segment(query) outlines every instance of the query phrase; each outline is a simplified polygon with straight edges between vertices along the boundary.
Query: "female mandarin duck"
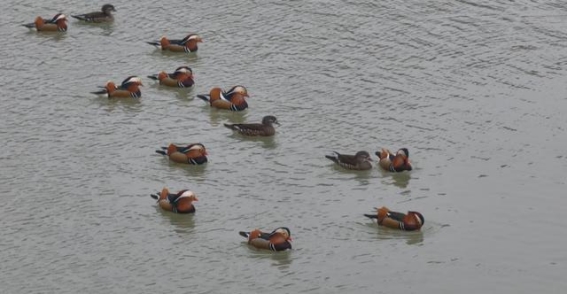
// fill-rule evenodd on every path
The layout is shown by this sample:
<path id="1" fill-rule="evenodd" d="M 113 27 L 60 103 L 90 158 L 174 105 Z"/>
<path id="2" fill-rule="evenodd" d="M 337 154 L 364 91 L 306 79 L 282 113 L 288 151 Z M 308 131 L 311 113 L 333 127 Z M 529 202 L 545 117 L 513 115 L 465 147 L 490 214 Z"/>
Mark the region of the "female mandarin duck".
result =
<path id="1" fill-rule="evenodd" d="M 275 130 L 273 124 L 280 125 L 276 117 L 270 115 L 266 116 L 262 119 L 262 123 L 238 124 L 224 124 L 224 126 L 241 134 L 245 136 L 272 136 L 275 134 Z"/>
<path id="2" fill-rule="evenodd" d="M 157 199 L 157 202 L 162 209 L 167 211 L 171 211 L 177 213 L 194 213 L 196 210 L 193 204 L 194 201 L 198 201 L 198 199 L 194 193 L 194 192 L 187 190 L 182 190 L 177 193 L 173 194 L 169 192 L 167 188 L 163 188 L 161 193 L 151 194 L 152 198 Z"/>
<path id="3" fill-rule="evenodd" d="M 196 52 L 198 49 L 198 43 L 203 42 L 201 37 L 196 34 L 188 34 L 185 38 L 181 39 L 169 39 L 164 36 L 158 41 L 148 42 L 147 43 L 156 47 L 164 51 L 181 52 L 187 52 L 185 53 Z"/>
<path id="4" fill-rule="evenodd" d="M 364 151 L 360 151 L 353 155 L 346 155 L 336 152 L 332 155 L 326 155 L 325 157 L 331 160 L 336 163 L 340 166 L 347 169 L 354 170 L 368 170 L 372 168 L 371 160 L 369 152 Z"/>
<path id="5" fill-rule="evenodd" d="M 193 74 L 192 69 L 186 66 L 181 66 L 176 69 L 174 73 L 167 73 L 162 71 L 155 75 L 148 76 L 149 79 L 158 80 L 160 85 L 169 86 L 167 87 L 189 88 L 194 85 Z"/>
<path id="6" fill-rule="evenodd" d="M 273 251 L 282 251 L 292 249 L 291 243 L 292 239 L 290 235 L 290 230 L 285 227 L 281 227 L 276 229 L 270 233 L 264 233 L 257 229 L 250 232 L 245 232 L 243 231 L 239 232 L 240 235 L 248 239 L 248 244 L 258 249 L 265 249 Z"/>
<path id="7" fill-rule="evenodd" d="M 24 24 L 23 26 L 27 27 L 31 29 L 36 28 L 37 31 L 54 32 L 67 32 L 67 23 L 66 25 L 67 19 L 64 14 L 58 13 L 51 19 L 44 19 L 38 16 L 33 23 Z"/>
<path id="8" fill-rule="evenodd" d="M 376 214 L 363 214 L 367 217 L 373 219 L 377 219 L 378 225 L 400 230 L 411 231 L 416 231 L 420 230 L 424 223 L 424 218 L 422 214 L 418 212 L 414 211 L 410 211 L 406 214 L 398 212 L 391 211 L 386 207 L 382 207 L 380 208 L 376 208 L 377 212 Z"/>
<path id="9" fill-rule="evenodd" d="M 395 155 L 388 150 L 384 148 L 379 152 L 374 153 L 379 157 L 379 164 L 381 168 L 387 171 L 393 172 L 412 171 L 412 166 L 409 160 L 409 152 L 407 148 L 402 148 L 397 151 Z"/>
<path id="10" fill-rule="evenodd" d="M 115 7 L 111 4 L 106 4 L 102 6 L 101 11 L 92 12 L 84 14 L 76 15 L 71 15 L 72 17 L 82 21 L 94 23 L 112 22 L 114 20 L 113 16 L 110 12 L 116 12 Z"/>
<path id="11" fill-rule="evenodd" d="M 157 153 L 168 156 L 170 160 L 178 163 L 182 163 L 196 165 L 200 165 L 206 163 L 208 160 L 206 156 L 208 155 L 204 145 L 200 143 L 195 143 L 184 146 L 178 146 L 174 144 L 171 144 L 167 147 L 161 147 L 162 150 L 156 150 L 156 154 Z"/>
<path id="12" fill-rule="evenodd" d="M 248 105 L 245 98 L 249 96 L 245 87 L 241 86 L 234 86 L 228 92 L 223 92 L 221 88 L 215 88 L 211 89 L 208 95 L 205 94 L 197 95 L 197 97 L 209 103 L 211 107 L 221 109 L 225 109 L 235 111 L 241 111 L 247 109 Z"/>
<path id="13" fill-rule="evenodd" d="M 90 93 L 100 95 L 104 95 L 104 94 L 108 95 L 108 98 L 141 98 L 141 92 L 139 87 L 143 85 L 140 78 L 136 76 L 130 76 L 125 79 L 120 86 L 117 87 L 114 82 L 110 81 L 104 86 L 102 90 Z"/>

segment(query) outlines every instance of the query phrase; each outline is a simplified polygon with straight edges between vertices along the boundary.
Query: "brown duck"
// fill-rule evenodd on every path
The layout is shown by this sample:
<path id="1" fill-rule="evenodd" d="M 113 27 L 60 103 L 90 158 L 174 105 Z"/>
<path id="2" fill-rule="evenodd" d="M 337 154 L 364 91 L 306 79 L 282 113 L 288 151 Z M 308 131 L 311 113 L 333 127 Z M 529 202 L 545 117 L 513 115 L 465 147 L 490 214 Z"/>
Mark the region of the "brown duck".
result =
<path id="1" fill-rule="evenodd" d="M 67 19 L 64 14 L 58 13 L 51 19 L 45 19 L 38 16 L 33 23 L 23 24 L 24 26 L 31 29 L 35 28 L 38 32 L 42 31 L 51 32 L 66 32 L 68 27 L 66 23 Z"/>
<path id="2" fill-rule="evenodd" d="M 219 109 L 224 109 L 234 111 L 242 111 L 249 107 L 245 98 L 249 97 L 247 90 L 244 86 L 234 86 L 225 93 L 221 88 L 216 87 L 210 90 L 210 94 L 203 94 L 197 95 L 197 97 L 209 103 L 211 107 Z"/>
<path id="3" fill-rule="evenodd" d="M 182 190 L 176 193 L 169 193 L 169 189 L 163 187 L 162 191 L 155 194 L 151 194 L 151 197 L 157 200 L 158 204 L 163 210 L 170 211 L 177 213 L 194 213 L 196 210 L 192 202 L 199 201 L 194 192 L 187 190 Z"/>
<path id="4" fill-rule="evenodd" d="M 360 151 L 353 155 L 346 155 L 336 152 L 332 155 L 326 155 L 325 157 L 331 160 L 336 163 L 340 166 L 347 169 L 354 170 L 368 170 L 372 168 L 371 160 L 369 152 L 364 151 Z"/>
<path id="5" fill-rule="evenodd" d="M 193 73 L 191 68 L 187 66 L 180 66 L 172 73 L 167 73 L 163 71 L 159 72 L 160 73 L 154 75 L 148 76 L 148 78 L 159 81 L 159 84 L 165 86 L 169 87 L 184 88 L 189 88 L 193 87 L 194 83 L 193 77 Z"/>
<path id="6" fill-rule="evenodd" d="M 411 171 L 412 167 L 411 163 L 409 159 L 409 152 L 407 148 L 402 148 L 397 151 L 396 154 L 392 154 L 388 149 L 382 148 L 381 151 L 375 153 L 379 158 L 379 164 L 381 168 L 387 171 L 394 172 Z"/>
<path id="7" fill-rule="evenodd" d="M 204 145 L 200 143 L 196 143 L 190 144 L 186 146 L 179 146 L 172 143 L 165 147 L 161 147 L 161 150 L 157 150 L 154 152 L 167 156 L 172 162 L 183 163 L 193 165 L 200 165 L 205 163 L 208 161 L 207 156 L 208 154 Z"/>
<path id="8" fill-rule="evenodd" d="M 376 208 L 376 214 L 363 214 L 367 217 L 371 219 L 377 219 L 378 225 L 400 230 L 411 231 L 416 231 L 420 230 L 424 223 L 424 218 L 422 214 L 418 212 L 414 211 L 410 211 L 406 214 L 389 210 L 387 207 L 382 207 L 380 208 Z"/>
<path id="9" fill-rule="evenodd" d="M 141 98 L 141 90 L 138 88 L 143 85 L 140 78 L 136 76 L 129 76 L 122 82 L 120 86 L 116 86 L 115 82 L 109 81 L 104 87 L 100 86 L 101 90 L 93 92 L 91 92 L 92 94 L 103 95 L 107 95 L 109 99 L 112 98 Z"/>
<path id="10" fill-rule="evenodd" d="M 262 123 L 237 124 L 224 124 L 224 126 L 241 134 L 245 136 L 273 136 L 275 133 L 275 129 L 273 125 L 274 124 L 280 125 L 275 116 L 269 115 L 262 118 Z"/>
<path id="11" fill-rule="evenodd" d="M 203 42 L 202 38 L 196 34 L 188 34 L 185 38 L 181 39 L 169 39 L 164 36 L 158 41 L 146 42 L 149 44 L 159 48 L 164 51 L 179 52 L 184 52 L 189 53 L 198 51 L 198 43 Z"/>
<path id="12" fill-rule="evenodd" d="M 112 22 L 114 20 L 113 16 L 110 12 L 116 12 L 115 7 L 111 4 L 106 4 L 102 6 L 101 11 L 92 12 L 78 15 L 71 15 L 72 17 L 82 21 L 94 23 Z"/>

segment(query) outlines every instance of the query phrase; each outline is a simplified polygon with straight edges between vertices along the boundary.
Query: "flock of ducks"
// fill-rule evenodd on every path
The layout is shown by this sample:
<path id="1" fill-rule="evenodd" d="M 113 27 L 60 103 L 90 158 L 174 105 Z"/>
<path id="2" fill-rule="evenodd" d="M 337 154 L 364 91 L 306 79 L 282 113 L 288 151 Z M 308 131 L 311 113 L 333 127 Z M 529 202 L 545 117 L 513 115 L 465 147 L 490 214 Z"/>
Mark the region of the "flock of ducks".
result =
<path id="1" fill-rule="evenodd" d="M 197 95 L 197 97 L 208 103 L 210 107 L 232 111 L 242 111 L 248 108 L 246 100 L 248 93 L 244 86 L 236 85 L 225 91 L 220 88 L 212 88 L 208 94 Z M 379 225 L 395 229 L 410 231 L 420 230 L 425 221 L 422 214 L 415 211 L 410 211 L 403 213 L 391 211 L 386 207 L 379 207 L 374 214 L 363 214 L 368 218 L 375 219 Z M 291 233 L 288 227 L 278 227 L 268 234 L 257 229 L 249 232 L 243 231 L 238 233 L 248 239 L 248 244 L 256 248 L 277 251 L 281 251 L 291 249 Z M 194 213 L 196 209 L 193 203 L 199 200 L 193 191 L 187 190 L 182 190 L 172 194 L 166 187 L 162 191 L 150 195 L 156 200 L 161 209 L 177 213 Z M 166 156 L 173 162 L 194 165 L 204 164 L 208 161 L 206 147 L 201 143 L 195 143 L 185 146 L 180 146 L 173 144 L 159 148 L 156 153 Z M 108 82 L 98 90 L 90 93 L 106 96 L 110 99 L 117 98 L 140 98 L 142 94 L 140 88 L 143 84 L 141 78 L 137 76 L 129 76 L 118 85 L 112 81 Z M 388 172 L 403 172 L 412 170 L 408 148 L 401 148 L 395 154 L 384 148 L 375 153 L 379 159 L 378 163 L 379 167 Z M 163 72 L 147 76 L 150 79 L 156 81 L 162 86 L 180 88 L 191 88 L 195 85 L 192 68 L 185 66 L 180 66 L 171 73 Z M 276 135 L 274 125 L 280 125 L 274 115 L 263 116 L 262 123 L 232 124 L 224 124 L 225 127 L 244 136 L 259 136 L 268 137 Z M 198 43 L 204 42 L 198 34 L 189 34 L 183 39 L 169 39 L 164 36 L 160 40 L 147 42 L 163 51 L 167 51 L 183 53 L 193 53 L 198 51 Z M 324 156 L 331 160 L 341 167 L 350 170 L 372 170 L 372 159 L 368 151 L 360 151 L 353 155 L 335 153 Z M 35 29 L 39 32 L 66 32 L 68 28 L 66 15 L 59 13 L 50 19 L 46 19 L 38 16 L 33 23 L 23 24 L 26 28 Z M 71 16 L 80 21 L 91 23 L 100 23 L 111 22 L 115 19 L 112 14 L 117 9 L 111 4 L 104 4 L 100 11 Z"/>

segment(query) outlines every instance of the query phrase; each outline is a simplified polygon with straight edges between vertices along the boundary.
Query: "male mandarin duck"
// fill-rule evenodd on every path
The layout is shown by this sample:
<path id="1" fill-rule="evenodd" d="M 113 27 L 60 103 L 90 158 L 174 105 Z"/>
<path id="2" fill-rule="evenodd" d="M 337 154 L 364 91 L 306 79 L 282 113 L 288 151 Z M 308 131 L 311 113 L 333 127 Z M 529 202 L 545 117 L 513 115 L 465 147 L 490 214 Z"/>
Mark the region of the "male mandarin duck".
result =
<path id="1" fill-rule="evenodd" d="M 248 105 L 245 98 L 249 96 L 245 87 L 241 86 L 234 86 L 228 92 L 223 92 L 221 88 L 216 87 L 216 88 L 211 89 L 209 95 L 205 94 L 197 95 L 197 97 L 209 103 L 211 107 L 221 109 L 225 109 L 235 111 L 241 111 L 247 109 Z"/>
<path id="2" fill-rule="evenodd" d="M 171 144 L 167 147 L 161 147 L 161 150 L 156 150 L 156 154 L 157 153 L 168 156 L 170 160 L 178 163 L 182 163 L 196 165 L 200 165 L 205 163 L 208 161 L 207 157 L 208 154 L 204 145 L 200 143 L 195 143 L 184 146 L 178 146 L 174 144 Z"/>
<path id="3" fill-rule="evenodd" d="M 167 211 L 171 211 L 177 213 L 194 213 L 196 210 L 192 202 L 198 201 L 198 199 L 194 193 L 194 192 L 187 190 L 182 190 L 176 193 L 169 193 L 169 190 L 167 188 L 163 188 L 161 192 L 155 194 L 151 194 L 151 198 L 157 199 L 157 202 L 162 209 Z"/>
<path id="4" fill-rule="evenodd" d="M 411 171 L 412 167 L 411 163 L 409 159 L 409 152 L 407 148 L 402 148 L 397 151 L 395 155 L 388 150 L 382 147 L 381 151 L 375 153 L 379 158 L 379 164 L 381 168 L 387 171 L 394 172 Z"/>
<path id="5" fill-rule="evenodd" d="M 159 81 L 160 85 L 169 86 L 167 87 L 189 88 L 194 85 L 193 74 L 192 69 L 186 66 L 181 66 L 176 69 L 174 73 L 167 73 L 163 71 L 159 72 L 160 73 L 154 75 L 148 76 L 148 78 Z"/>
<path id="6" fill-rule="evenodd" d="M 24 24 L 23 26 L 27 27 L 31 29 L 35 28 L 39 33 L 39 31 L 52 32 L 66 32 L 68 27 L 66 23 L 67 19 L 65 15 L 61 13 L 57 13 L 52 19 L 45 19 L 38 16 L 33 23 Z"/>
<path id="7" fill-rule="evenodd" d="M 245 136 L 272 136 L 275 134 L 275 130 L 273 124 L 280 125 L 275 116 L 269 115 L 262 118 L 262 123 L 237 124 L 224 124 L 224 126 L 241 134 Z"/>
<path id="8" fill-rule="evenodd" d="M 376 214 L 363 214 L 367 217 L 373 219 L 377 219 L 378 225 L 400 230 L 411 231 L 416 231 L 420 230 L 424 223 L 424 218 L 422 214 L 418 212 L 414 211 L 410 211 L 406 214 L 398 212 L 391 211 L 386 207 L 382 207 L 380 208 L 376 208 L 377 211 Z"/>
<path id="9" fill-rule="evenodd" d="M 114 18 L 111 12 L 116 12 L 115 7 L 111 4 L 104 4 L 101 9 L 101 11 L 92 12 L 78 15 L 71 15 L 72 17 L 82 21 L 94 23 L 112 22 Z"/>
<path id="10" fill-rule="evenodd" d="M 331 160 L 336 163 L 340 166 L 347 169 L 354 170 L 368 170 L 372 168 L 371 159 L 370 154 L 365 151 L 360 151 L 353 155 L 346 155 L 336 152 L 332 155 L 326 155 L 325 157 Z"/>
<path id="11" fill-rule="evenodd" d="M 143 85 L 140 78 L 136 76 L 129 76 L 123 81 L 121 85 L 117 87 L 114 82 L 110 81 L 104 86 L 102 90 L 90 93 L 100 95 L 104 94 L 108 95 L 108 98 L 141 98 L 141 92 L 139 87 Z"/>
<path id="12" fill-rule="evenodd" d="M 281 227 L 276 229 L 270 233 L 264 233 L 258 229 L 248 232 L 240 231 L 239 234 L 244 237 L 248 239 L 248 244 L 258 249 L 265 249 L 273 251 L 282 251 L 292 249 L 291 243 L 292 239 L 290 235 L 290 230 L 285 227 Z"/>
<path id="13" fill-rule="evenodd" d="M 188 52 L 186 53 L 195 52 L 198 50 L 198 43 L 203 42 L 202 38 L 196 34 L 188 34 L 185 38 L 181 39 L 169 39 L 164 36 L 158 41 L 146 42 L 149 44 L 161 49 L 165 51 L 180 52 Z"/>

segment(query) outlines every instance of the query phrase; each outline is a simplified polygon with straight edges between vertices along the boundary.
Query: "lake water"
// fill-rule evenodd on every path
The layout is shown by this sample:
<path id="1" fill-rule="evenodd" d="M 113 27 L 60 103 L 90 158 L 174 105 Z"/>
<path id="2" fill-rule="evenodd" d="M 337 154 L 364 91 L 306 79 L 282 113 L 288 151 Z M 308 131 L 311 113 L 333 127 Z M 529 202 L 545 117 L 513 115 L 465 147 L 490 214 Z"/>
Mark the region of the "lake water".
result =
<path id="1" fill-rule="evenodd" d="M 116 21 L 111 25 L 84 25 L 71 18 L 67 34 L 38 34 L 19 25 L 40 16 L 49 17 L 60 11 L 68 15 L 98 10 L 103 2 L 4 1 L 0 62 L 3 82 L 0 86 L 1 191 L 0 286 L 1 293 L 515 293 L 564 293 L 567 286 L 567 225 L 566 221 L 567 119 L 567 2 L 554 0 L 404 1 L 167 1 L 114 1 Z M 393 175 L 375 168 L 367 172 L 344 171 L 323 156 L 333 151 L 349 153 L 367 149 L 372 155 L 381 148 L 409 148 L 414 171 Z M 419 210 L 425 217 L 425 225 L 419 234 L 382 229 L 363 216 L 382 204 L 395 211 Z M 294 250 L 277 254 L 250 249 L 237 231 L 258 228 L 268 231 L 283 225 L 291 229 Z M 195 96 L 215 87 L 227 88 L 244 84 L 250 94 L 248 111 L 236 113 L 213 110 Z M 199 198 L 196 215 L 177 215 L 159 210 L 149 195 L 163 188 L 193 190 Z M 196 167 L 171 163 L 153 151 L 170 143 L 203 142 L 210 154 L 207 165 Z M 88 93 L 110 80 L 118 82 L 131 75 L 143 77 L 142 98 L 138 101 L 116 101 Z M 222 123 L 254 122 L 271 113 L 282 123 L 273 139 L 246 139 L 223 127 Z M 182 64 L 193 68 L 197 86 L 188 92 L 166 89 L 145 77 L 163 70 L 170 72 Z M 145 43 L 164 36 L 180 38 L 197 31 L 204 39 L 197 54 L 165 54 Z"/>

